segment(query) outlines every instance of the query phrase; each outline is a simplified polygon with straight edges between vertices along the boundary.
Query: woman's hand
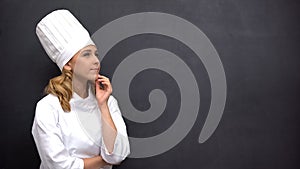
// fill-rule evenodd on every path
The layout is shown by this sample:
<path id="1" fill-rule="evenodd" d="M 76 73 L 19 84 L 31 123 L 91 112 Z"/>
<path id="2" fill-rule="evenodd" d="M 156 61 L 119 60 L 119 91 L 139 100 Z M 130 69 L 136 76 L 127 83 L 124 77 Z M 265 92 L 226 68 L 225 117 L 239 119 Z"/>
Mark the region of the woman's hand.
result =
<path id="1" fill-rule="evenodd" d="M 103 167 L 107 165 L 112 165 L 104 161 L 102 157 L 100 156 L 94 156 L 96 157 L 89 158 L 85 158 L 83 159 L 84 163 L 84 169 L 98 169 Z"/>
<path id="2" fill-rule="evenodd" d="M 107 77 L 100 75 L 98 75 L 95 81 L 96 98 L 100 107 L 106 104 L 107 104 L 108 99 L 112 92 L 112 87 L 110 81 Z M 99 84 L 101 83 L 102 85 Z"/>

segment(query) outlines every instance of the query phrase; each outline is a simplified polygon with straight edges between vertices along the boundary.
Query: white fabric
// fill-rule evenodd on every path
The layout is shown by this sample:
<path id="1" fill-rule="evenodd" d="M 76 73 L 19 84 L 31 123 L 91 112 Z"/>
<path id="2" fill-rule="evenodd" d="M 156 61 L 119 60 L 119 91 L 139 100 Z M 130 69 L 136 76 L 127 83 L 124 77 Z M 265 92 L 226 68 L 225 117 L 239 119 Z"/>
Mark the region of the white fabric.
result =
<path id="1" fill-rule="evenodd" d="M 88 97 L 84 99 L 74 93 L 74 95 L 70 102 L 71 104 L 71 112 L 64 112 L 61 107 L 58 98 L 55 96 L 50 94 L 46 96 L 37 103 L 35 116 L 32 128 L 32 132 L 41 160 L 40 169 L 59 169 L 63 168 L 68 169 L 83 169 L 84 165 L 82 158 L 88 158 L 100 155 L 107 162 L 113 164 L 119 163 L 129 155 L 130 151 L 128 138 L 125 124 L 121 115 L 116 99 L 112 96 L 109 97 L 108 104 L 111 115 L 117 130 L 117 135 L 114 146 L 114 151 L 110 154 L 107 150 L 101 137 L 101 131 L 99 134 L 99 138 L 93 139 L 89 136 L 78 118 L 79 111 L 101 115 L 100 109 L 93 109 L 91 113 L 90 108 L 96 104 L 94 95 L 90 93 Z M 111 166 L 106 166 L 105 169 L 113 168 Z M 98 127 L 94 130 L 102 131 Z M 100 143 L 96 142 L 100 139 Z"/>
<path id="2" fill-rule="evenodd" d="M 36 33 L 42 45 L 46 52 L 53 62 L 55 62 L 61 70 L 66 63 L 81 49 L 89 45 L 94 45 L 94 42 L 92 41 L 88 32 L 80 23 L 69 11 L 64 9 L 60 9 L 52 12 L 45 16 L 37 25 L 36 29 Z"/>

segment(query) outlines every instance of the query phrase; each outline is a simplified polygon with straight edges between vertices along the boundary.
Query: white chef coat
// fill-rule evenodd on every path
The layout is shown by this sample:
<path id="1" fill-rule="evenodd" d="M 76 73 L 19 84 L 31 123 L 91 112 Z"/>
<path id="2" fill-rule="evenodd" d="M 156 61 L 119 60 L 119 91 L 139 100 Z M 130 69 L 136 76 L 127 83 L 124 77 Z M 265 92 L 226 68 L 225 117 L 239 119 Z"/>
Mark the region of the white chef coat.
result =
<path id="1" fill-rule="evenodd" d="M 32 128 L 32 132 L 41 160 L 40 169 L 84 169 L 84 163 L 82 158 L 88 158 L 100 155 L 107 162 L 111 164 L 118 164 L 128 156 L 130 152 L 129 143 L 125 124 L 123 119 L 116 99 L 112 96 L 109 97 L 108 104 L 111 116 L 117 129 L 117 135 L 115 141 L 113 153 L 109 153 L 106 148 L 103 140 L 101 136 L 101 127 L 95 127 L 95 131 L 99 131 L 99 135 L 96 139 L 91 137 L 84 128 L 78 117 L 78 113 L 93 113 L 100 116 L 102 115 L 98 107 L 95 96 L 94 96 L 89 89 L 89 96 L 83 99 L 75 93 L 70 101 L 71 108 L 71 112 L 64 112 L 57 97 L 51 94 L 49 94 L 39 101 L 36 106 L 35 116 Z M 105 166 L 104 169 L 111 169 L 113 166 Z"/>

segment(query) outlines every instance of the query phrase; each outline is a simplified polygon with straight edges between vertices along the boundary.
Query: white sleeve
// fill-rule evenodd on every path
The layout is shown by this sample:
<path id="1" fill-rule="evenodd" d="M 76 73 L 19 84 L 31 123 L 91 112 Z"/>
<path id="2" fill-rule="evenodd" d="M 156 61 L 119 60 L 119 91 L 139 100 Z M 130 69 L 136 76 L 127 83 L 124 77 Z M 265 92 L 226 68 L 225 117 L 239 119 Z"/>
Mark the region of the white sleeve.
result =
<path id="1" fill-rule="evenodd" d="M 107 162 L 111 164 L 118 164 L 124 160 L 130 153 L 130 148 L 129 143 L 126 126 L 121 114 L 117 101 L 113 96 L 110 96 L 109 101 L 108 99 L 108 104 L 111 116 L 115 125 L 117 129 L 117 135 L 115 140 L 113 152 L 109 153 L 104 143 L 103 138 L 102 140 L 101 153 L 101 157 Z"/>
<path id="2" fill-rule="evenodd" d="M 70 156 L 64 145 L 62 141 L 62 136 L 61 131 L 58 124 L 58 110 L 53 108 L 50 104 L 41 101 L 37 104 L 36 109 L 35 116 L 32 128 L 32 134 L 37 147 L 42 163 L 45 168 L 54 169 L 60 168 L 79 169 L 84 169 L 84 164 L 82 159 Z"/>

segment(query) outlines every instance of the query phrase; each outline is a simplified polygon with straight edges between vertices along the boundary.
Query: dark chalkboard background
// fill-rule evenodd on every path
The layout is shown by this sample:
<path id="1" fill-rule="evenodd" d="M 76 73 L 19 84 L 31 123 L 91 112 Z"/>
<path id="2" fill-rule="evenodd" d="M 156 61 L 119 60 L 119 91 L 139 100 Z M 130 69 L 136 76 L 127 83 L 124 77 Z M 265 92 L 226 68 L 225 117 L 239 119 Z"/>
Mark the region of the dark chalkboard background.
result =
<path id="1" fill-rule="evenodd" d="M 300 88 L 300 59 L 299 55 L 300 39 L 300 1 L 292 0 L 166 0 L 159 1 L 155 0 L 50 0 L 46 1 L 30 0 L 25 1 L 17 0 L 0 0 L 0 71 L 2 75 L 0 87 L 0 116 L 0 126 L 1 132 L 0 147 L 0 168 L 38 168 L 40 160 L 31 135 L 31 127 L 34 115 L 35 104 L 43 95 L 43 89 L 50 78 L 60 74 L 55 64 L 51 62 L 42 48 L 35 34 L 35 26 L 42 17 L 51 11 L 58 8 L 68 8 L 92 34 L 101 27 L 111 21 L 126 15 L 139 12 L 162 12 L 172 14 L 188 20 L 202 30 L 212 42 L 218 52 L 226 74 L 228 88 L 226 105 L 222 119 L 217 129 L 208 141 L 202 144 L 197 143 L 199 134 L 205 120 L 210 100 L 210 86 L 207 73 L 201 62 L 194 63 L 199 70 L 197 77 L 200 88 L 202 102 L 198 118 L 194 126 L 185 139 L 172 149 L 160 155 L 148 158 L 137 159 L 127 158 L 122 165 L 114 168 L 177 169 L 181 168 L 224 169 L 295 169 L 299 168 L 300 131 L 300 108 L 299 104 Z M 194 53 L 181 43 L 174 39 L 158 35 L 139 35 L 126 39 L 115 46 L 108 54 L 112 57 L 120 56 L 124 57 L 134 51 L 151 47 L 157 47 L 171 51 L 179 56 L 189 55 L 193 58 Z M 155 135 L 163 131 L 176 119 L 176 112 L 145 126 L 126 120 L 130 136 L 148 136 Z M 176 86 L 170 77 L 161 71 L 149 70 L 137 75 L 131 85 L 143 86 L 147 89 L 151 89 L 152 83 L 165 78 L 168 84 L 154 86 L 167 92 L 174 89 L 170 96 L 178 94 Z M 110 66 L 112 61 L 104 60 L 102 65 L 104 74 L 111 77 L 114 67 Z M 147 92 L 137 92 L 131 89 L 131 96 L 133 101 L 140 101 L 134 98 L 147 98 Z M 148 105 L 141 103 L 135 106 L 144 110 Z M 176 108 L 177 101 L 173 100 L 171 108 Z"/>

